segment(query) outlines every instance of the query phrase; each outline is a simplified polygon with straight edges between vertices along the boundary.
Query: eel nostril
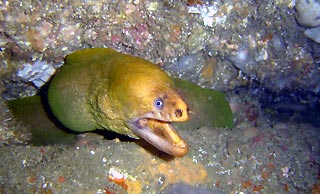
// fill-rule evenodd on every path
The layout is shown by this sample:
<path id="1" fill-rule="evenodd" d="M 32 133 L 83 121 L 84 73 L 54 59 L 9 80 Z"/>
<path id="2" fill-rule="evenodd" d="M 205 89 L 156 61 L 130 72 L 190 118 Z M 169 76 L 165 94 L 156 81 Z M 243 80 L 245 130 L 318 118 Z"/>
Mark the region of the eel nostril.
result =
<path id="1" fill-rule="evenodd" d="M 178 118 L 182 117 L 182 110 L 180 109 L 176 109 L 175 114 L 176 117 Z"/>

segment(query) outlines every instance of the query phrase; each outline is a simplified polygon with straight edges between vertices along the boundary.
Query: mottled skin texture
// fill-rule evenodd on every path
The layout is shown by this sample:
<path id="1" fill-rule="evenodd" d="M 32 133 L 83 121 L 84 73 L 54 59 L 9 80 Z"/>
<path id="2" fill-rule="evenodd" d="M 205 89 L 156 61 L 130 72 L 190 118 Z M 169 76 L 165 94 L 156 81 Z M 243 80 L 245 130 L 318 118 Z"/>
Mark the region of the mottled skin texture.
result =
<path id="1" fill-rule="evenodd" d="M 97 48 L 93 49 L 86 49 L 74 52 L 66 58 L 65 64 L 53 79 L 49 87 L 48 96 L 48 101 L 52 111 L 55 116 L 63 125 L 72 130 L 82 132 L 97 129 L 105 129 L 136 138 L 141 137 L 159 149 L 174 156 L 184 156 L 188 151 L 188 146 L 172 127 L 170 122 L 182 122 L 188 120 L 188 108 L 186 104 L 177 93 L 173 82 L 167 74 L 157 66 L 143 59 L 129 55 L 122 54 L 111 49 L 103 48 Z"/>

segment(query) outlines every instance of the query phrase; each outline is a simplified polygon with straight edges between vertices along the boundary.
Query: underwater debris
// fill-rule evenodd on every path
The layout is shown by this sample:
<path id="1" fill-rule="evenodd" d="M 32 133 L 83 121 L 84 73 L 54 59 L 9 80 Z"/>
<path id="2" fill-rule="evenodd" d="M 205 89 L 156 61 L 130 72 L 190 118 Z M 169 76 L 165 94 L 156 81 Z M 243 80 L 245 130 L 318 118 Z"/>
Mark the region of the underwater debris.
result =
<path id="1" fill-rule="evenodd" d="M 18 71 L 17 75 L 25 80 L 29 82 L 32 82 L 35 86 L 39 88 L 45 84 L 55 72 L 56 70 L 52 65 L 52 64 L 45 61 L 40 61 L 38 60 L 32 65 L 28 63 L 25 64 L 23 69 L 19 71 Z"/>
<path id="2" fill-rule="evenodd" d="M 290 169 L 287 165 L 286 167 L 281 168 L 282 174 L 284 177 L 288 178 L 290 174 Z"/>
<path id="3" fill-rule="evenodd" d="M 299 23 L 304 26 L 308 26 L 312 27 L 319 26 L 320 24 L 320 17 L 319 19 L 320 14 L 319 9 L 320 11 L 320 4 L 316 2 L 318 1 L 312 0 L 300 0 L 296 2 L 296 7 L 298 14 L 297 18 Z"/>
<path id="4" fill-rule="evenodd" d="M 191 13 L 196 14 L 200 14 L 203 20 L 203 24 L 206 26 L 212 27 L 217 23 L 224 22 L 226 18 L 216 17 L 213 16 L 218 12 L 219 8 L 218 4 L 207 6 L 209 5 L 202 5 L 192 6 L 188 7 L 188 12 Z"/>
<path id="5" fill-rule="evenodd" d="M 320 3 L 314 0 L 306 1 L 308 0 L 301 0 L 297 2 L 296 7 L 297 13 L 298 11 L 297 18 L 298 22 L 302 25 L 308 27 L 316 27 L 305 30 L 304 35 L 309 38 L 318 43 L 320 43 L 320 11 L 319 13 L 320 7 Z"/>
<path id="6" fill-rule="evenodd" d="M 318 27 L 305 30 L 304 35 L 309 38 L 318 43 L 320 43 L 320 26 Z"/>
<path id="7" fill-rule="evenodd" d="M 112 181 L 116 182 L 117 183 L 124 182 L 124 180 L 126 180 L 128 176 L 129 175 L 125 173 L 121 173 L 120 171 L 121 170 L 114 167 L 112 167 L 109 169 L 109 173 L 108 171 L 109 175 L 108 178 Z"/>

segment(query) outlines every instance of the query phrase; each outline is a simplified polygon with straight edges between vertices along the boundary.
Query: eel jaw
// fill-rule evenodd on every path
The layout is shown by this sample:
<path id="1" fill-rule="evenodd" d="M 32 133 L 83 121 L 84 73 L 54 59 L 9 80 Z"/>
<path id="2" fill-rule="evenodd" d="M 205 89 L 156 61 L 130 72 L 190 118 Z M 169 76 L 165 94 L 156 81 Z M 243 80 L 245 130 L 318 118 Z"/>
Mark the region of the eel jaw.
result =
<path id="1" fill-rule="evenodd" d="M 147 118 L 143 117 L 143 118 L 134 119 L 131 123 L 131 128 L 134 133 L 138 136 L 142 138 L 160 150 L 169 154 L 173 156 L 181 157 L 187 154 L 188 150 L 188 146 L 185 142 L 172 127 L 170 122 L 155 119 L 151 118 Z"/>

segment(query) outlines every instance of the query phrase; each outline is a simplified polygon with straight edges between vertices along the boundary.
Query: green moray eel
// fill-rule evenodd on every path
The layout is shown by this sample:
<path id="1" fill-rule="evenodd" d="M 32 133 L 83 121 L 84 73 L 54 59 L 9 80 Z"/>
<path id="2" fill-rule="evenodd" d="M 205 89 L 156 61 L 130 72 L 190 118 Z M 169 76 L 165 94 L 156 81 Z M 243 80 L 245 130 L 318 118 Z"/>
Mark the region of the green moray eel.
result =
<path id="1" fill-rule="evenodd" d="M 194 130 L 202 126 L 219 127 L 233 127 L 233 116 L 228 102 L 223 93 L 208 89 L 204 89 L 192 83 L 179 79 L 172 79 L 156 65 L 140 58 L 119 53 L 111 49 L 96 48 L 77 51 L 66 57 L 65 64 L 54 77 L 49 85 L 48 95 L 34 96 L 8 101 L 9 108 L 17 119 L 30 126 L 33 144 L 69 143 L 75 141 L 74 135 L 61 130 L 61 124 L 70 129 L 77 132 L 90 131 L 96 129 L 105 129 L 136 138 L 142 138 L 159 149 L 174 156 L 183 156 L 189 151 L 186 143 L 178 134 L 175 129 L 184 130 Z M 51 117 L 53 112 L 55 118 Z"/>
<path id="2" fill-rule="evenodd" d="M 136 138 L 141 137 L 159 149 L 173 156 L 184 156 L 188 151 L 188 147 L 185 142 L 172 127 L 171 122 L 182 122 L 188 120 L 188 107 L 176 91 L 173 80 L 166 73 L 157 66 L 141 58 L 120 53 L 108 48 L 95 48 L 77 51 L 66 57 L 65 64 L 53 79 L 49 87 L 48 94 L 48 102 L 53 113 L 60 122 L 69 129 L 80 132 L 98 129 L 105 129 Z"/>

